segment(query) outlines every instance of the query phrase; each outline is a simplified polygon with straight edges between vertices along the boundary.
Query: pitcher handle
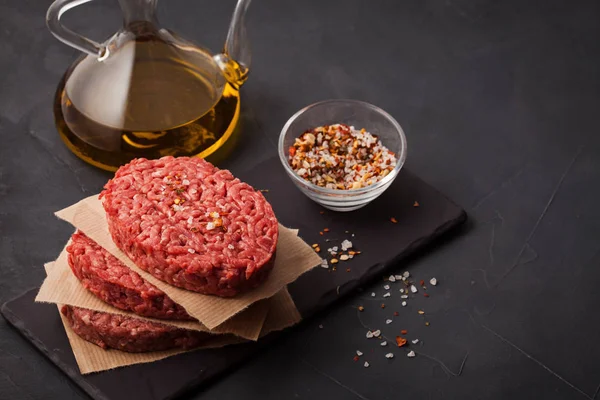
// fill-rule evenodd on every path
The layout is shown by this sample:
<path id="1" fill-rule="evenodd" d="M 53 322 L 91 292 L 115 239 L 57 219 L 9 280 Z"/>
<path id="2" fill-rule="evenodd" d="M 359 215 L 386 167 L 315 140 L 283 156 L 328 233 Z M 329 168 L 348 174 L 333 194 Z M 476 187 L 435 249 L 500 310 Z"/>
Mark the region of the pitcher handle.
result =
<path id="1" fill-rule="evenodd" d="M 60 19 L 64 13 L 72 8 L 91 1 L 92 0 L 55 0 L 50 6 L 46 15 L 46 24 L 51 33 L 58 39 L 69 46 L 93 56 L 97 57 L 101 60 L 106 58 L 108 52 L 106 48 L 94 41 L 76 33 L 60 24 Z"/>

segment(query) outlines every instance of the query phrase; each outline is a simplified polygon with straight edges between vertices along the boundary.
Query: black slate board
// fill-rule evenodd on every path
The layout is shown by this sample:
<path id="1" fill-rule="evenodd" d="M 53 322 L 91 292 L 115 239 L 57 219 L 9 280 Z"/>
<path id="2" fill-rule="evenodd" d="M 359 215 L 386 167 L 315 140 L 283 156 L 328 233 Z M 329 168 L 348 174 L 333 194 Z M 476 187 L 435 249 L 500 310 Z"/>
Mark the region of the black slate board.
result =
<path id="1" fill-rule="evenodd" d="M 287 226 L 300 229 L 300 236 L 309 243 L 321 243 L 322 253 L 347 237 L 363 253 L 348 262 L 340 264 L 337 272 L 316 268 L 289 286 L 290 292 L 302 316 L 306 318 L 332 304 L 344 295 L 376 278 L 380 278 L 386 269 L 391 270 L 415 251 L 423 248 L 429 243 L 466 220 L 466 212 L 404 168 L 397 179 L 383 195 L 365 208 L 349 213 L 321 212 L 322 208 L 301 194 L 286 176 L 277 159 L 273 158 L 251 170 L 237 175 L 259 189 L 268 189 L 265 195 L 271 203 L 281 223 Z M 154 399 L 170 399 L 209 381 L 256 353 L 280 334 L 273 334 L 256 343 L 252 343 L 187 353 L 148 364 L 141 364 L 84 376 L 80 375 L 55 305 L 33 303 L 37 289 L 33 289 L 18 298 L 3 304 L 2 315 L 44 354 L 94 399 L 124 400 L 133 398 Z M 331 231 L 322 236 L 318 233 L 326 227 Z M 397 224 L 390 222 L 391 216 L 398 220 Z M 415 201 L 419 201 L 420 207 L 412 207 Z M 337 240 L 326 243 L 325 238 Z M 356 234 L 353 238 L 345 230 Z"/>

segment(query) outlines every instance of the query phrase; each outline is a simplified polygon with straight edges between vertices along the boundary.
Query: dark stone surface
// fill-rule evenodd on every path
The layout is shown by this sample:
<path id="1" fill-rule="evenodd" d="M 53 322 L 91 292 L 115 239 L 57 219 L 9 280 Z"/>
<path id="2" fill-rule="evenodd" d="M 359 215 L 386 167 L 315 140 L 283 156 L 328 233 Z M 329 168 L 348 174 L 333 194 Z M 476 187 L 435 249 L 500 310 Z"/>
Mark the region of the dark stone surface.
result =
<path id="1" fill-rule="evenodd" d="M 248 169 L 273 155 L 277 136 L 286 119 L 300 107 L 323 98 L 350 97 L 372 102 L 394 115 L 406 131 L 409 145 L 408 168 L 468 210 L 472 227 L 466 234 L 410 264 L 410 271 L 418 278 L 438 277 L 440 295 L 425 300 L 431 325 L 425 330 L 413 310 L 401 309 L 399 296 L 388 299 L 386 309 L 362 314 L 364 324 L 380 326 L 389 337 L 406 328 L 422 339 L 424 357 L 384 359 L 384 352 L 367 342 L 353 306 L 368 301 L 370 291 L 383 291 L 379 284 L 300 328 L 231 375 L 190 398 L 284 398 L 395 399 L 401 396 L 430 399 L 455 398 L 502 399 L 506 398 L 593 399 L 600 383 L 597 363 L 600 358 L 599 321 L 595 308 L 600 302 L 599 282 L 600 236 L 600 144 L 598 112 L 600 101 L 600 8 L 598 1 L 546 1 L 542 2 L 474 0 L 426 1 L 264 1 L 253 2 L 248 23 L 254 54 L 251 76 L 243 91 L 244 134 L 235 157 L 224 165 L 236 171 Z M 0 1 L 0 300 L 5 301 L 42 282 L 42 263 L 56 256 L 71 230 L 55 220 L 51 212 L 99 190 L 108 175 L 80 162 L 62 145 L 53 126 L 51 103 L 55 84 L 78 53 L 55 40 L 43 25 L 48 1 Z M 85 395 L 4 322 L 0 320 L 0 399 L 76 399 Z M 174 0 L 160 4 L 163 24 L 218 51 L 221 47 L 233 1 Z M 121 18 L 115 2 L 97 1 L 74 10 L 66 19 L 70 26 L 99 40 L 117 27 Z M 351 360 L 357 348 L 368 354 L 371 367 L 366 369 Z M 403 323 L 383 324 L 390 308 L 407 315 Z M 455 376 L 466 354 L 467 358 L 460 376 Z"/>
<path id="2" fill-rule="evenodd" d="M 353 260 L 338 264 L 337 271 L 320 268 L 313 269 L 287 287 L 305 323 L 309 323 L 316 313 L 324 310 L 366 285 L 381 278 L 383 273 L 392 270 L 400 263 L 405 263 L 416 253 L 426 251 L 429 245 L 457 228 L 466 218 L 464 211 L 405 169 L 383 195 L 359 211 L 352 213 L 320 213 L 321 208 L 307 198 L 300 196 L 291 205 L 290 198 L 298 193 L 280 166 L 279 158 L 273 158 L 248 172 L 249 180 L 256 187 L 269 187 L 268 198 L 282 224 L 299 228 L 304 240 L 323 243 L 323 253 L 327 245 L 318 231 L 326 224 L 330 231 L 326 237 L 351 237 L 343 233 L 347 229 L 354 233 L 353 242 L 362 253 Z M 2 308 L 2 315 L 45 355 L 96 400 L 128 400 L 135 396 L 142 399 L 153 400 L 171 399 L 193 389 L 203 388 L 245 360 L 278 343 L 273 341 L 282 336 L 278 334 L 269 335 L 258 342 L 205 351 L 191 352 L 152 363 L 142 364 L 84 376 L 80 374 L 55 306 L 51 304 L 36 304 L 33 300 L 37 291 L 33 289 L 17 299 L 7 302 Z M 370 297 L 368 309 L 375 310 L 386 300 L 381 291 L 377 297 Z M 406 285 L 398 282 L 390 285 L 390 292 L 400 297 L 399 288 Z M 402 223 L 394 224 L 388 221 L 391 212 Z M 417 209 L 412 206 L 416 197 L 423 205 Z M 372 339 L 370 345 L 378 346 L 377 339 Z M 432 294 L 436 292 L 435 288 L 429 288 Z"/>

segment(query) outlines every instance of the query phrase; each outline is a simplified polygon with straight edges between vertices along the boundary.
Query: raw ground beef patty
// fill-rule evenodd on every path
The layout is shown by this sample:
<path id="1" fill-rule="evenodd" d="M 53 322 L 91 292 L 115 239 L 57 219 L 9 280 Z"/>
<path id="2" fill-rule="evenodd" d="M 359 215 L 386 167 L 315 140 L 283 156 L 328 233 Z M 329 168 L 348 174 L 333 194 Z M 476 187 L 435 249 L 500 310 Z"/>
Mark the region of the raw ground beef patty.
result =
<path id="1" fill-rule="evenodd" d="M 90 310 L 72 306 L 64 305 L 61 311 L 68 321 L 73 331 L 85 340 L 95 344 L 104 349 L 112 348 L 128 352 L 141 352 L 158 351 L 177 348 L 186 349 L 197 347 L 212 336 L 207 333 L 174 327 L 130 317 Z"/>
<path id="2" fill-rule="evenodd" d="M 69 265 L 74 274 L 81 282 L 84 287 L 102 300 L 122 310 L 129 311 L 145 317 L 179 320 L 192 320 L 183 307 L 175 303 L 162 291 L 142 278 L 139 274 L 129 268 L 94 241 L 78 231 L 72 235 L 70 244 L 67 248 Z"/>
<path id="3" fill-rule="evenodd" d="M 107 215 L 109 229 L 114 242 L 141 268 L 158 278 L 175 286 L 206 294 L 230 297 L 257 286 L 265 280 L 274 263 L 278 232 L 278 222 L 271 207 L 262 194 L 233 176 L 228 170 L 220 170 L 201 158 L 174 157 L 164 157 L 158 160 L 136 159 L 119 169 L 100 195 Z"/>

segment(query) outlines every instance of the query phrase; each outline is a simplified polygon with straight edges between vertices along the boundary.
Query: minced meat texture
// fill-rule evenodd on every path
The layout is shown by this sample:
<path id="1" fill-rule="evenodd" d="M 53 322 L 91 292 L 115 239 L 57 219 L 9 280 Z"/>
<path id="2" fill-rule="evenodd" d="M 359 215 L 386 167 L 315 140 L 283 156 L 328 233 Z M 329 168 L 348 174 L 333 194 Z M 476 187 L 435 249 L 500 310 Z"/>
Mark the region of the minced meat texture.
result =
<path id="1" fill-rule="evenodd" d="M 275 253 L 278 236 L 278 222 L 271 207 L 262 194 L 233 176 L 229 171 L 219 169 L 199 158 L 174 157 L 164 157 L 157 160 L 137 159 L 119 169 L 100 195 L 107 215 L 109 230 L 114 241 L 138 266 L 158 278 L 175 286 L 201 293 L 229 297 L 255 287 L 265 280 L 274 263 Z"/>
<path id="2" fill-rule="evenodd" d="M 166 350 L 171 349 L 190 349 L 198 346 L 212 336 L 208 333 L 183 329 L 130 317 L 85 309 L 72 306 L 64 305 L 61 310 L 62 314 L 66 317 L 72 330 L 83 339 L 99 346 L 104 349 L 111 348 L 134 353 Z"/>
<path id="3" fill-rule="evenodd" d="M 187 313 L 184 308 L 172 301 L 164 292 L 145 280 L 137 273 L 129 268 L 94 241 L 78 230 L 72 235 L 70 244 L 67 248 L 68 256 L 68 262 L 74 274 L 81 282 L 84 287 L 99 298 L 109 304 L 122 310 L 129 311 L 145 317 L 179 320 L 194 320 Z"/>

